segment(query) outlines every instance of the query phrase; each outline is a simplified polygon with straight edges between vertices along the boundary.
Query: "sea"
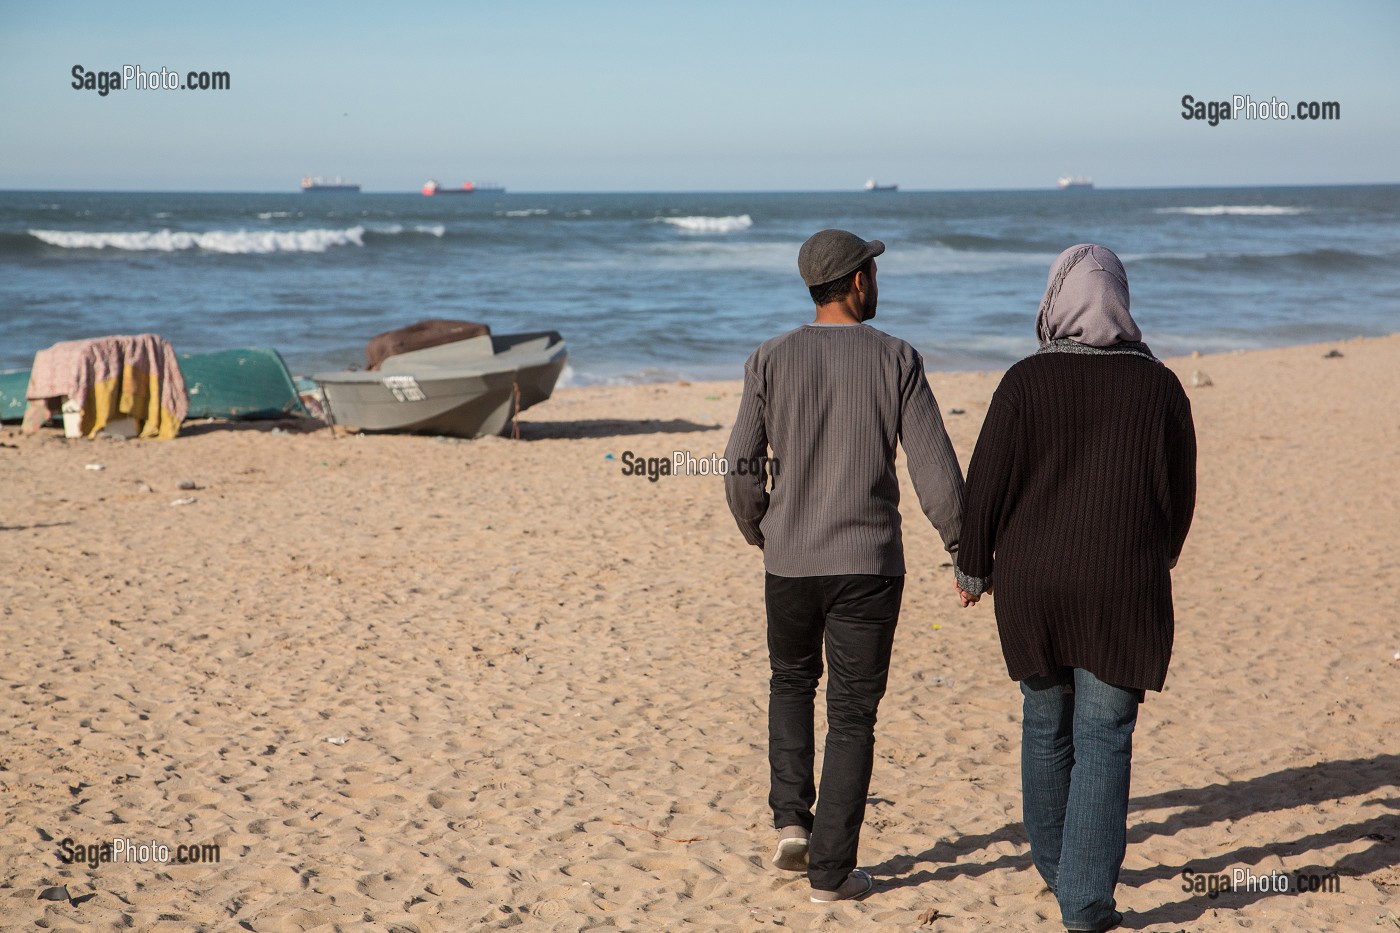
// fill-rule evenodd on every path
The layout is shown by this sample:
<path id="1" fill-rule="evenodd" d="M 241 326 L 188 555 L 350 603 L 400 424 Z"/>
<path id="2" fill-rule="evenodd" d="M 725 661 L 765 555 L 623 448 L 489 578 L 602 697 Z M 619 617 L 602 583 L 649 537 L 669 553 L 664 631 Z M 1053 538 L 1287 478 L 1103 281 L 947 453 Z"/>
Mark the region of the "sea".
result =
<path id="1" fill-rule="evenodd" d="M 27 368 L 35 352 L 61 340 L 154 331 L 185 353 L 254 346 L 278 349 L 296 375 L 364 366 L 364 345 L 374 335 L 431 317 L 483 321 L 498 333 L 557 329 L 571 349 L 563 384 L 583 385 L 740 378 L 745 358 L 760 341 L 811 320 L 812 306 L 795 267 L 798 247 L 814 231 L 836 226 L 888 244 L 879 262 L 879 306 L 874 325 L 915 345 L 931 369 L 1000 369 L 1035 350 L 1034 320 L 1051 260 L 1066 246 L 1095 241 L 1119 253 L 1129 274 L 1133 314 L 1158 355 L 1229 351 L 1400 332 L 1400 185 L 1379 186 L 780 193 L 488 193 L 427 197 L 417 193 L 162 193 L 0 192 L 0 369 Z"/>

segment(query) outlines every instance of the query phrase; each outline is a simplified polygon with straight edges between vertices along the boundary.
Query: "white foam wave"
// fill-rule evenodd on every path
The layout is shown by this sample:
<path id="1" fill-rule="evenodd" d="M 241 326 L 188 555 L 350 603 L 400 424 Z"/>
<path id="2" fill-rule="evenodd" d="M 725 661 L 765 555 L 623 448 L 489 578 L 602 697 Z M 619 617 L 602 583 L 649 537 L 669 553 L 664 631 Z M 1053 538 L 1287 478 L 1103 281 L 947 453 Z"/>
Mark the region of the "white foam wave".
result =
<path id="1" fill-rule="evenodd" d="M 260 219 L 266 220 L 276 218 L 285 218 L 293 216 L 292 212 L 284 211 L 271 211 L 267 212 L 259 212 L 256 216 Z"/>
<path id="2" fill-rule="evenodd" d="M 516 218 L 534 216 L 541 216 L 549 214 L 549 209 L 536 208 L 530 209 L 499 211 L 495 212 L 495 216 L 500 216 Z"/>
<path id="3" fill-rule="evenodd" d="M 715 217 L 707 216 L 688 216 L 659 218 L 662 222 L 675 226 L 688 233 L 716 234 L 725 234 L 749 229 L 753 223 L 749 214 L 744 215 Z"/>
<path id="4" fill-rule="evenodd" d="M 1308 209 L 1289 206 L 1259 205 L 1214 205 L 1198 207 L 1171 207 L 1154 209 L 1154 213 L 1163 214 L 1183 214 L 1197 216 L 1221 216 L 1226 215 L 1249 216 L 1290 216 L 1306 213 Z"/>
<path id="5" fill-rule="evenodd" d="M 325 252 L 329 247 L 349 245 L 363 246 L 364 226 L 356 226 L 345 229 L 313 229 L 294 231 L 217 230 L 202 232 L 174 231 L 166 229 L 157 231 L 108 232 L 29 230 L 29 234 L 50 245 L 73 249 L 107 249 L 171 252 L 193 249 L 230 254 L 261 254 L 279 252 Z"/>
<path id="6" fill-rule="evenodd" d="M 368 229 L 372 233 L 383 235 L 396 235 L 404 233 L 407 229 L 401 224 L 393 223 L 391 224 L 371 224 Z M 440 224 L 419 224 L 412 227 L 412 232 L 441 238 L 445 232 L 445 226 Z"/>

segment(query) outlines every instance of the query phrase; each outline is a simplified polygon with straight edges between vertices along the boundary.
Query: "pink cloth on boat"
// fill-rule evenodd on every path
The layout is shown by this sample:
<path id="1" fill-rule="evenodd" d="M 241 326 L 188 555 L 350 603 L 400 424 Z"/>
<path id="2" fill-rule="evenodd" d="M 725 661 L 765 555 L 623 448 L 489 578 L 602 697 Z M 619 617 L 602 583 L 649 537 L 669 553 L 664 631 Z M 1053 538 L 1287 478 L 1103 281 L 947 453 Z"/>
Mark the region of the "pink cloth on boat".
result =
<path id="1" fill-rule="evenodd" d="M 130 336 L 112 336 L 62 342 L 35 354 L 26 396 L 30 401 L 30 413 L 40 408 L 51 412 L 53 401 L 65 396 L 83 405 L 83 434 L 92 436 L 113 418 L 130 415 L 140 423 L 142 436 L 170 438 L 176 434 L 188 411 L 188 393 L 171 343 L 153 333 Z M 32 432 L 47 418 L 47 414 L 35 424 L 26 412 L 25 429 Z"/>

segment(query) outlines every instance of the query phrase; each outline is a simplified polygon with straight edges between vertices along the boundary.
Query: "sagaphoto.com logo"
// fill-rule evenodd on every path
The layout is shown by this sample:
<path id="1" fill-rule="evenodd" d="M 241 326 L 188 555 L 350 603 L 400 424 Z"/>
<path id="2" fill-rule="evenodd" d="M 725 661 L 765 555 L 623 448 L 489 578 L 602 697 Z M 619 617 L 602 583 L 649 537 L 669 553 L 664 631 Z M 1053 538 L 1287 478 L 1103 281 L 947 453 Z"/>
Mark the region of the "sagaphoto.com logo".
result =
<path id="1" fill-rule="evenodd" d="M 697 455 L 691 451 L 677 450 L 665 457 L 640 455 L 625 449 L 619 459 L 608 453 L 605 460 L 619 460 L 621 474 L 625 477 L 643 477 L 654 484 L 664 476 L 726 476 L 732 473 L 742 476 L 776 477 L 782 471 L 778 458 L 763 456 L 730 460 L 717 453 Z"/>
<path id="2" fill-rule="evenodd" d="M 84 64 L 74 64 L 70 72 L 72 89 L 83 91 L 91 91 L 102 97 L 108 96 L 111 92 L 127 90 L 226 91 L 231 89 L 231 72 L 219 70 L 196 70 L 182 71 L 162 66 L 157 70 L 146 70 L 139 65 L 124 65 L 118 70 L 89 70 Z"/>
<path id="3" fill-rule="evenodd" d="M 1267 100 L 1255 100 L 1251 95 L 1237 94 L 1228 99 L 1206 100 L 1187 94 L 1180 99 L 1181 117 L 1188 121 L 1201 121 L 1212 127 L 1227 121 L 1277 121 L 1286 120 L 1317 121 L 1336 121 L 1341 119 L 1341 104 L 1336 101 L 1301 101 L 1294 103 L 1272 96 Z"/>

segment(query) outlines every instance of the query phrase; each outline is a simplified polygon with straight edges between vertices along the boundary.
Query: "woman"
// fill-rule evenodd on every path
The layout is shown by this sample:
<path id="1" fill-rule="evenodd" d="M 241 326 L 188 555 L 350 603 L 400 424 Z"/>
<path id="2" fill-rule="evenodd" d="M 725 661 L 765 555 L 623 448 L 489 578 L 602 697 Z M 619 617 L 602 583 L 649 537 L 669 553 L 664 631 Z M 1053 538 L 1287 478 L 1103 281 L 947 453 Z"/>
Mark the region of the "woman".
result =
<path id="1" fill-rule="evenodd" d="M 964 606 L 995 587 L 995 611 L 1007 670 L 1024 694 L 1022 769 L 1024 819 L 1035 865 L 1059 903 L 1069 930 L 1107 930 L 1122 921 L 1112 897 L 1125 852 L 1132 735 L 1143 692 L 1163 687 L 1173 644 L 1171 574 L 1191 523 L 1195 494 L 1195 437 L 1189 402 L 1176 376 L 1151 354 L 1130 314 L 1127 275 L 1115 254 L 1100 245 L 1082 244 L 1066 249 L 1054 262 L 1036 323 L 1040 350 L 1010 368 L 994 394 L 970 464 L 957 576 Z"/>

